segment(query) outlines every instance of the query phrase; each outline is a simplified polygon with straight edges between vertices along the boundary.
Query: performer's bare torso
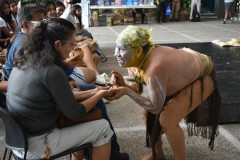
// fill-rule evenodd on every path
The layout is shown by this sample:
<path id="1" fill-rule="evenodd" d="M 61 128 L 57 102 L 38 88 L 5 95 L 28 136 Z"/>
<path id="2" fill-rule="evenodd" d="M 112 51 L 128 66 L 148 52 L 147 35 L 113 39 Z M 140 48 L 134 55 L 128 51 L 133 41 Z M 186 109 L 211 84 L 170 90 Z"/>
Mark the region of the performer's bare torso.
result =
<path id="1" fill-rule="evenodd" d="M 163 82 L 163 85 L 165 81 L 166 83 L 165 85 L 166 89 L 166 96 L 170 96 L 177 92 L 191 83 L 199 77 L 201 71 L 200 64 L 198 58 L 196 54 L 190 53 L 180 49 L 176 49 L 165 46 L 159 46 L 155 48 L 152 51 L 144 64 L 143 70 L 147 69 L 146 70 L 145 75 L 145 79 L 147 79 L 149 74 L 149 73 L 154 74 Z"/>

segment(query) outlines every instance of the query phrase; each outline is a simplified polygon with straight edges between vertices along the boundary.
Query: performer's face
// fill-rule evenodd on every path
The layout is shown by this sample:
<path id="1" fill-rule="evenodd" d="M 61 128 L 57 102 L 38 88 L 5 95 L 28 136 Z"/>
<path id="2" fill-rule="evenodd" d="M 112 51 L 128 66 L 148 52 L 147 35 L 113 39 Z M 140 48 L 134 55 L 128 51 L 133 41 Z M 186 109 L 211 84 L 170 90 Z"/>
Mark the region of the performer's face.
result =
<path id="1" fill-rule="evenodd" d="M 131 46 L 129 45 L 125 45 L 120 42 L 117 42 L 117 47 L 115 49 L 115 55 L 119 64 L 119 66 L 124 67 L 135 67 L 134 62 L 135 64 L 134 60 L 136 60 L 135 56 L 137 51 L 137 48 L 131 48 Z"/>

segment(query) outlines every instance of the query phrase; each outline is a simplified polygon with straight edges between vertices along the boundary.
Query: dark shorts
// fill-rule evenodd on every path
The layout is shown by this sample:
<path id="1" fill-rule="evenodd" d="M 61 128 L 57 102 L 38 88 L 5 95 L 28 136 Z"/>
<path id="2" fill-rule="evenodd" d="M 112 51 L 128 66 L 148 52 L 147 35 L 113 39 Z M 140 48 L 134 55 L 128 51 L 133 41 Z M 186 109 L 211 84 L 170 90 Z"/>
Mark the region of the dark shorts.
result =
<path id="1" fill-rule="evenodd" d="M 225 10 L 231 9 L 233 5 L 233 2 L 227 2 L 229 3 L 225 3 Z"/>

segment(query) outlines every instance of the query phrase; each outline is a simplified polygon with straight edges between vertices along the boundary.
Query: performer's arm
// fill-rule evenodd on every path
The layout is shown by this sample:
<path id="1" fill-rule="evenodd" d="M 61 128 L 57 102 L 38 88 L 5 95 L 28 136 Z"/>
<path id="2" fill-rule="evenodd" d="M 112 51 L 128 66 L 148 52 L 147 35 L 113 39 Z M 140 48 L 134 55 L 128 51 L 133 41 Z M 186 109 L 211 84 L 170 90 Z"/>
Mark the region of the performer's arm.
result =
<path id="1" fill-rule="evenodd" d="M 166 96 L 166 90 L 164 86 L 166 86 L 160 81 L 158 77 L 154 75 L 150 78 L 148 78 L 147 86 L 149 98 L 144 97 L 140 95 L 133 90 L 125 86 L 113 89 L 116 93 L 114 97 L 109 98 L 110 100 L 117 99 L 124 95 L 127 95 L 137 103 L 141 106 L 148 110 L 150 112 L 154 114 L 159 114 L 162 109 Z"/>
<path id="2" fill-rule="evenodd" d="M 119 73 L 115 71 L 112 71 L 111 83 L 116 86 L 119 87 L 124 86 L 129 88 L 136 92 L 138 92 L 138 90 L 137 86 L 135 82 L 131 82 L 128 84 L 125 83 L 123 76 Z M 133 77 L 133 73 L 132 72 L 130 69 L 128 69 L 129 77 Z"/>

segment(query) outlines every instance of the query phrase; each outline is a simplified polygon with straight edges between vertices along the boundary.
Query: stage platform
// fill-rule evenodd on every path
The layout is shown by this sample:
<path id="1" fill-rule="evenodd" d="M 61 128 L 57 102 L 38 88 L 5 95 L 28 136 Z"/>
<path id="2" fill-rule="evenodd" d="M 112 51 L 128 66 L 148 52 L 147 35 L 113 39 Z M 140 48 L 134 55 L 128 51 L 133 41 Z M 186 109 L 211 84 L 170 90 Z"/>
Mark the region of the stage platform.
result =
<path id="1" fill-rule="evenodd" d="M 222 124 L 231 123 L 236 123 L 240 122 L 240 66 L 240 47 L 221 47 L 217 45 L 210 42 L 204 42 L 202 43 L 185 43 L 163 44 L 169 46 L 176 48 L 184 48 L 182 47 L 190 48 L 197 51 L 205 54 L 210 56 L 215 64 L 216 68 L 217 78 L 219 84 L 220 92 L 222 99 L 220 119 L 220 123 Z"/>

